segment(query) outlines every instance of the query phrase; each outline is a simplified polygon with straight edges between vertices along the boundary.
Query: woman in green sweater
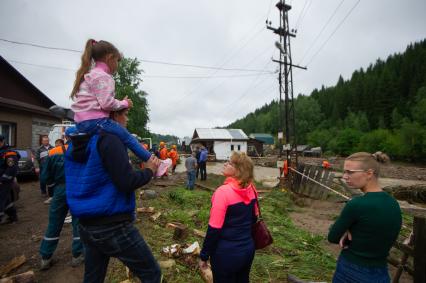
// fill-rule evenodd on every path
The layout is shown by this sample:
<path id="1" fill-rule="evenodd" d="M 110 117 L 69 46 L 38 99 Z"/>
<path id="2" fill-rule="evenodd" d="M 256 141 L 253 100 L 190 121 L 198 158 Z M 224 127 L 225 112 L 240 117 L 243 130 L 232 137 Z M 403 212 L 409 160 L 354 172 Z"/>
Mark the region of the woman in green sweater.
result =
<path id="1" fill-rule="evenodd" d="M 364 194 L 351 200 L 346 204 L 336 222 L 331 226 L 328 236 L 329 242 L 339 244 L 342 249 L 333 279 L 333 283 L 368 282 L 390 282 L 387 266 L 387 257 L 391 248 L 399 233 L 402 223 L 401 211 L 398 202 L 391 196 L 380 188 L 378 183 L 379 169 L 379 163 L 386 163 L 390 158 L 380 152 L 374 154 L 359 152 L 352 155 L 345 159 L 343 179 L 351 189 L 360 189 Z"/>

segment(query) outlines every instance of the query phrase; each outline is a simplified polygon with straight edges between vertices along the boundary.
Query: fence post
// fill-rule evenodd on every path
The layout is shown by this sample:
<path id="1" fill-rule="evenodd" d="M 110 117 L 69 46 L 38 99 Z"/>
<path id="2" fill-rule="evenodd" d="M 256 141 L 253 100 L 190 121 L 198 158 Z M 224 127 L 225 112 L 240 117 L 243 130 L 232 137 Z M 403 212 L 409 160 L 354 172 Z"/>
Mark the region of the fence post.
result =
<path id="1" fill-rule="evenodd" d="M 414 270 L 413 283 L 422 283 L 426 282 L 426 219 L 424 218 L 414 217 L 413 230 L 414 228 Z"/>

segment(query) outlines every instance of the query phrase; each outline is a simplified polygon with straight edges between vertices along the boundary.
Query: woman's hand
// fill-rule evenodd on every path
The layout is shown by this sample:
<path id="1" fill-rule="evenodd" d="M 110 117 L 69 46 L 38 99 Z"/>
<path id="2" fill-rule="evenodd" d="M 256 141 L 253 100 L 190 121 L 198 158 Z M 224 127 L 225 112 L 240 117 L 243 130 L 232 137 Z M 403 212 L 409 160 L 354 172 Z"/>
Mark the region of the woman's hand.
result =
<path id="1" fill-rule="evenodd" d="M 208 268 L 209 267 L 207 261 L 204 261 L 200 259 L 199 262 L 199 268 L 203 270 Z"/>
<path id="2" fill-rule="evenodd" d="M 352 236 L 349 230 L 347 231 L 346 231 L 340 239 L 339 244 L 340 248 L 342 249 L 346 249 L 348 248 L 348 244 L 347 241 L 352 241 Z"/>

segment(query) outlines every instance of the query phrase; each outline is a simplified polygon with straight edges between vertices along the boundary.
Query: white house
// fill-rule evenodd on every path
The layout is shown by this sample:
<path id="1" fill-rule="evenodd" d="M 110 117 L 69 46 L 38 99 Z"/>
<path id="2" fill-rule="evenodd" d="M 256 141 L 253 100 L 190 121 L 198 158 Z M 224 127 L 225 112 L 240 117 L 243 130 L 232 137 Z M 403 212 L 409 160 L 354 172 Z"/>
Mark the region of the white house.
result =
<path id="1" fill-rule="evenodd" d="M 247 153 L 247 142 L 249 139 L 247 135 L 240 129 L 219 129 L 199 128 L 195 128 L 191 143 L 191 147 L 193 150 L 197 147 L 204 146 L 208 149 L 209 153 L 215 155 L 217 160 L 227 160 L 231 155 L 233 151 L 243 152 Z"/>

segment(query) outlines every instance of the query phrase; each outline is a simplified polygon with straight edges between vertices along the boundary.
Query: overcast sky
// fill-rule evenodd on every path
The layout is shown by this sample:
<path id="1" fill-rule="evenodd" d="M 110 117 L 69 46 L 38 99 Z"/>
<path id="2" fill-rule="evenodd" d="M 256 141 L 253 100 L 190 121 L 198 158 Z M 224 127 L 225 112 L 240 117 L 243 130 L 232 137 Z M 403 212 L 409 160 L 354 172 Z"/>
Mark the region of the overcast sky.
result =
<path id="1" fill-rule="evenodd" d="M 224 71 L 141 62 L 143 82 L 140 87 L 149 94 L 150 121 L 148 127 L 152 132 L 182 136 L 191 136 L 195 127 L 224 126 L 278 97 L 277 65 L 271 62 L 271 57 L 278 58 L 279 54 L 273 43 L 279 38 L 265 27 L 265 20 L 269 19 L 274 27 L 279 25 L 278 11 L 275 7 L 277 0 L 193 0 L 171 1 L 162 0 L 148 1 L 108 1 L 0 0 L 0 38 L 9 40 L 63 48 L 82 50 L 88 38 L 111 41 L 127 57 L 171 63 L 251 70 L 247 71 Z M 340 74 L 347 80 L 355 69 L 366 67 L 380 57 L 384 59 L 395 52 L 402 52 L 408 44 L 426 38 L 426 0 L 397 1 L 393 0 L 295 0 L 286 2 L 293 6 L 289 14 L 290 28 L 297 28 L 297 37 L 292 40 L 293 63 L 309 67 L 307 71 L 294 70 L 294 94 L 309 94 L 314 88 L 335 84 Z M 57 104 L 70 107 L 69 95 L 80 60 L 80 53 L 52 50 L 8 43 L 0 40 L 0 54 Z"/>

